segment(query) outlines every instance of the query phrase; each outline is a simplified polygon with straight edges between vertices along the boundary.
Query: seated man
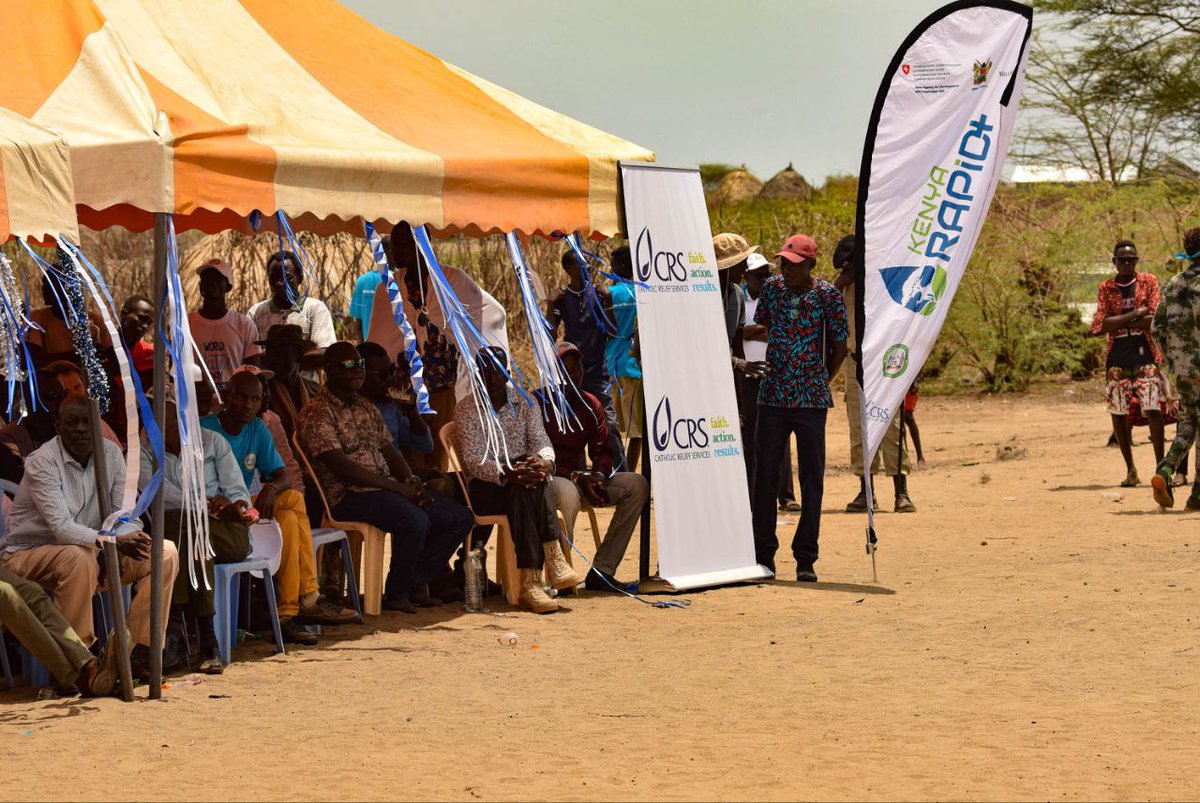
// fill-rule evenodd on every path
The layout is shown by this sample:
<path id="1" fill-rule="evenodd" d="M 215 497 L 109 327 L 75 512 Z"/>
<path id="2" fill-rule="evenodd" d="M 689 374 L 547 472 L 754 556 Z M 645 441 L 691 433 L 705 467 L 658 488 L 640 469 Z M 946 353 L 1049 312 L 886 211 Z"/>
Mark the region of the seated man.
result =
<path id="1" fill-rule="evenodd" d="M 118 683 L 117 638 L 110 636 L 100 659 L 96 658 L 83 643 L 39 585 L 0 567 L 0 625 L 18 639 L 40 663 L 48 669 L 57 681 L 60 694 L 69 689 L 85 696 L 106 696 L 112 694 Z"/>
<path id="2" fill-rule="evenodd" d="M 200 425 L 221 435 L 228 441 L 247 487 L 253 487 L 257 476 L 261 478 L 261 489 L 255 498 L 255 504 L 262 518 L 277 520 L 283 535 L 283 551 L 275 579 L 278 591 L 277 603 L 285 642 L 311 646 L 317 643 L 316 635 L 304 629 L 303 624 L 335 625 L 355 620 L 356 614 L 324 600 L 318 590 L 310 524 L 302 493 L 293 489 L 285 466 L 264 424 L 258 416 L 263 404 L 263 376 L 270 379 L 270 372 L 251 366 L 244 366 L 230 376 L 224 406 L 220 413 L 203 417 Z"/>
<path id="3" fill-rule="evenodd" d="M 39 403 L 27 398 L 26 402 L 28 413 L 23 419 L 12 422 L 0 429 L 0 478 L 19 484 L 24 474 L 24 461 L 31 453 L 55 436 L 55 421 L 60 403 L 67 395 L 58 378 L 47 370 L 39 370 L 36 375 Z M 30 387 L 27 383 L 22 390 L 28 396 Z"/>
<path id="4" fill-rule="evenodd" d="M 77 364 L 68 360 L 57 360 L 45 366 L 44 370 L 56 378 L 61 385 L 65 395 L 75 395 L 86 396 L 87 392 L 83 369 Z M 125 445 L 121 437 L 124 433 L 118 434 L 107 421 L 100 419 L 101 431 L 104 438 L 113 442 L 125 452 Z M 121 397 L 119 393 L 111 393 L 110 397 L 113 401 L 109 408 L 119 407 L 121 403 Z M 125 420 L 122 412 L 121 420 L 122 426 Z"/>
<path id="5" fill-rule="evenodd" d="M 184 569 L 178 573 L 171 594 L 172 613 L 164 659 L 164 668 L 179 660 L 178 652 L 186 635 L 183 613 L 188 613 L 197 620 L 200 630 L 200 671 L 220 675 L 222 667 L 214 629 L 214 563 L 230 563 L 244 560 L 251 551 L 248 524 L 254 521 L 250 500 L 241 472 L 227 442 L 211 431 L 203 430 L 201 440 L 204 452 L 204 481 L 207 504 L 209 540 L 214 553 L 212 558 L 197 561 L 192 570 Z M 175 404 L 169 400 L 166 404 L 164 435 L 164 468 L 161 490 L 164 500 L 164 536 L 175 544 L 185 561 L 193 556 L 183 494 L 181 444 Z M 138 484 L 143 488 L 148 484 L 154 471 L 153 456 L 148 444 L 143 445 Z"/>
<path id="6" fill-rule="evenodd" d="M 54 274 L 43 275 L 41 293 L 44 305 L 30 310 L 28 314 L 29 320 L 41 328 L 31 328 L 27 334 L 27 344 L 36 366 L 40 367 L 56 360 L 78 358 L 71 329 L 66 322 L 66 314 L 63 309 L 67 296 L 62 280 Z M 88 329 L 97 350 L 101 352 L 112 349 L 112 340 L 98 312 L 88 310 Z"/>
<path id="7" fill-rule="evenodd" d="M 408 382 L 408 377 L 398 375 L 396 364 L 391 361 L 383 347 L 373 342 L 363 342 L 356 347 L 365 361 L 365 378 L 361 394 L 376 405 L 395 446 L 415 469 L 414 456 L 427 456 L 432 454 L 434 446 L 430 428 L 417 412 L 415 401 L 410 394 L 398 393 L 398 382 Z"/>
<path id="8" fill-rule="evenodd" d="M 94 641 L 92 599 L 97 590 L 105 589 L 112 578 L 101 578 L 97 552 L 102 522 L 93 465 L 93 452 L 87 398 L 69 395 L 60 405 L 56 426 L 57 436 L 29 455 L 25 462 L 25 474 L 11 513 L 9 530 L 0 539 L 3 568 L 41 584 L 83 642 L 89 645 Z M 135 585 L 127 622 L 134 646 L 132 660 L 136 676 L 144 678 L 149 676 L 150 611 L 150 538 L 135 520 L 118 526 L 113 537 L 118 551 L 121 575 L 116 581 Z M 125 480 L 125 463 L 118 447 L 105 439 L 102 458 L 106 461 L 109 487 L 105 489 L 114 511 L 121 505 Z M 178 570 L 178 554 L 174 544 L 164 542 L 162 574 L 165 585 L 173 584 Z M 161 613 L 165 632 L 170 600 L 165 594 Z"/>
<path id="9" fill-rule="evenodd" d="M 377 408 L 359 393 L 365 378 L 364 361 L 353 344 L 341 340 L 328 348 L 324 357 L 327 387 L 302 410 L 299 421 L 299 433 L 302 446 L 313 459 L 314 466 L 335 518 L 365 522 L 391 534 L 392 546 L 390 567 L 385 584 L 384 609 L 413 614 L 420 607 L 439 606 L 443 600 L 431 597 L 426 586 L 443 571 L 451 555 L 465 539 L 474 521 L 466 507 L 427 489 L 394 446 Z"/>
<path id="10" fill-rule="evenodd" d="M 569 539 L 574 542 L 574 524 L 584 498 L 593 507 L 616 506 L 607 532 L 595 556 L 584 587 L 590 590 L 614 592 L 625 588 L 614 576 L 623 557 L 649 492 L 647 481 L 641 475 L 629 472 L 614 472 L 609 435 L 603 406 L 595 396 L 581 389 L 584 375 L 582 354 L 576 346 L 566 341 L 557 344 L 557 351 L 571 383 L 562 388 L 576 420 L 570 422 L 571 429 L 565 431 L 559 427 L 555 416 L 547 410 L 548 393 L 544 388 L 537 395 L 545 413 L 542 419 L 556 455 L 555 476 L 551 477 L 547 487 L 547 499 L 563 514 Z M 584 456 L 585 447 L 593 461 L 589 471 Z"/>
<path id="11" fill-rule="evenodd" d="M 506 353 L 496 346 L 479 350 L 476 361 L 485 383 L 492 411 L 480 413 L 473 396 L 464 397 L 456 407 L 458 449 L 463 469 L 469 480 L 468 490 L 476 515 L 506 514 L 509 519 L 521 584 L 519 603 L 533 612 L 546 613 L 558 610 L 558 603 L 545 592 L 542 586 L 543 565 L 548 566 L 551 584 L 558 590 L 574 587 L 582 581 L 566 561 L 558 541 L 557 526 L 552 527 L 552 513 L 545 496 L 546 485 L 554 470 L 554 451 L 542 423 L 539 410 L 530 406 L 508 386 Z M 493 414 L 502 435 L 498 448 L 481 416 Z"/>

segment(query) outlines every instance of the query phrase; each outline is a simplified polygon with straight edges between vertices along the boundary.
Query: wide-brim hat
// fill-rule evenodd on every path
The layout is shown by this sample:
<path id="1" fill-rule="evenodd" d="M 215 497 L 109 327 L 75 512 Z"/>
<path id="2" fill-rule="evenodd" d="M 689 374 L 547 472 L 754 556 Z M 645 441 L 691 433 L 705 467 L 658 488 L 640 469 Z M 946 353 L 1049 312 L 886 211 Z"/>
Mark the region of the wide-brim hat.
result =
<path id="1" fill-rule="evenodd" d="M 299 347 L 303 354 L 316 348 L 316 344 L 304 336 L 302 328 L 295 324 L 276 324 L 271 326 L 265 339 L 256 341 L 257 345 L 265 347 L 276 347 L 292 345 Z"/>
<path id="2" fill-rule="evenodd" d="M 713 237 L 713 244 L 718 270 L 725 270 L 747 259 L 749 255 L 758 251 L 760 246 L 750 246 L 748 242 L 743 236 L 733 233 L 720 233 Z"/>

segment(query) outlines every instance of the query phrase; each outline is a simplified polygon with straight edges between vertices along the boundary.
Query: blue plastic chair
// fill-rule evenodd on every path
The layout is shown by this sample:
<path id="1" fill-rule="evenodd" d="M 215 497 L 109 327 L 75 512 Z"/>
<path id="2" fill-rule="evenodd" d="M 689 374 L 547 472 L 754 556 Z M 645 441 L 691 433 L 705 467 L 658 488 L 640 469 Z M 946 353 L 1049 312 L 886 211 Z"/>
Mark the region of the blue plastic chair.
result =
<path id="1" fill-rule="evenodd" d="M 239 581 L 244 578 L 248 584 L 250 574 L 255 574 L 263 579 L 278 653 L 285 653 L 269 561 L 265 559 L 251 559 L 236 563 L 217 563 L 214 568 L 214 606 L 215 610 L 214 628 L 222 663 L 227 666 L 231 661 L 231 653 L 237 626 L 237 618 L 240 604 Z"/>
<path id="2" fill-rule="evenodd" d="M 362 624 L 363 618 L 362 603 L 358 593 L 356 575 L 352 550 L 347 533 L 343 530 L 332 528 L 320 528 L 312 530 L 312 537 L 314 560 L 321 546 L 339 544 L 343 558 L 348 592 L 358 616 L 358 622 Z"/>

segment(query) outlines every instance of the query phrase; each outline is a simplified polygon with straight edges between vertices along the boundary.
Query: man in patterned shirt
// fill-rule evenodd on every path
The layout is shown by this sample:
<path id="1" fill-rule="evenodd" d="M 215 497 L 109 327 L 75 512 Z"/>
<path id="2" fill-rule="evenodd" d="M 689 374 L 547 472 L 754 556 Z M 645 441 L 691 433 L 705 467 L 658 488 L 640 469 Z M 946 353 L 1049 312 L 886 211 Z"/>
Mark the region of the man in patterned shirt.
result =
<path id="1" fill-rule="evenodd" d="M 448 561 L 473 526 L 473 516 L 463 505 L 429 490 L 395 447 L 376 406 L 359 393 L 365 379 L 365 362 L 353 344 L 342 340 L 331 345 L 324 354 L 327 387 L 301 410 L 298 431 L 302 446 L 314 460 L 315 468 L 333 514 L 338 520 L 363 521 L 391 534 L 391 562 L 385 585 L 384 609 L 414 614 L 418 607 L 439 607 L 443 600 L 429 596 L 427 584 L 444 571 Z"/>
<path id="2" fill-rule="evenodd" d="M 1154 500 L 1164 507 L 1173 507 L 1172 476 L 1190 449 L 1200 422 L 1200 228 L 1193 228 L 1184 233 L 1184 256 L 1192 264 L 1168 283 L 1162 301 L 1153 317 L 1151 331 L 1155 341 L 1161 345 L 1166 364 L 1175 377 L 1180 403 L 1176 435 L 1169 450 L 1160 462 L 1152 483 Z M 1200 468 L 1186 504 L 1187 510 L 1200 510 Z"/>
<path id="3" fill-rule="evenodd" d="M 797 562 L 797 581 L 815 583 L 825 460 L 825 428 L 828 409 L 833 406 L 829 380 L 838 373 L 847 352 L 848 327 L 846 309 L 840 292 L 830 283 L 812 275 L 819 255 L 816 241 L 800 233 L 787 239 L 777 254 L 782 274 L 764 282 L 753 322 L 768 328 L 767 373 L 760 386 L 757 429 L 754 447 L 757 453 L 753 495 L 753 524 L 757 561 L 774 572 L 778 542 L 775 532 L 777 518 L 776 499 L 780 466 L 790 437 L 796 433 L 802 510 L 791 549 Z"/>
<path id="4" fill-rule="evenodd" d="M 1112 260 L 1117 274 L 1100 284 L 1096 309 L 1091 329 L 1093 335 L 1107 334 L 1106 359 L 1106 393 L 1115 435 L 1126 465 L 1127 473 L 1121 487 L 1134 487 L 1140 482 L 1133 459 L 1128 419 L 1131 407 L 1140 408 L 1148 423 L 1156 460 L 1163 459 L 1164 439 L 1160 397 L 1161 391 L 1159 367 L 1162 357 L 1150 332 L 1152 319 L 1159 305 L 1160 295 L 1158 281 L 1155 275 L 1137 271 L 1139 260 L 1136 245 L 1127 239 L 1115 243 Z"/>

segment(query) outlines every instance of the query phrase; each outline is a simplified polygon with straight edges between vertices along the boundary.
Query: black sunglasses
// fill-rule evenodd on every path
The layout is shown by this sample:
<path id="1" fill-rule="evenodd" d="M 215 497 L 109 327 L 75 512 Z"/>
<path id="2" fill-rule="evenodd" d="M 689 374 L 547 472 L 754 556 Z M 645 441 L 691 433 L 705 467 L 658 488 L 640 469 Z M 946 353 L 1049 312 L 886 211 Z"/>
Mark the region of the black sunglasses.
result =
<path id="1" fill-rule="evenodd" d="M 361 369 L 365 367 L 365 358 L 359 358 L 354 360 L 348 360 L 336 362 L 332 364 L 347 370 Z"/>

